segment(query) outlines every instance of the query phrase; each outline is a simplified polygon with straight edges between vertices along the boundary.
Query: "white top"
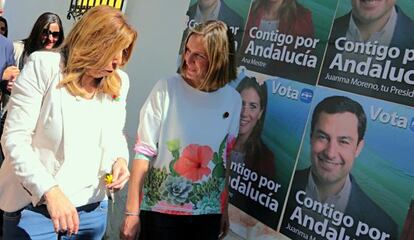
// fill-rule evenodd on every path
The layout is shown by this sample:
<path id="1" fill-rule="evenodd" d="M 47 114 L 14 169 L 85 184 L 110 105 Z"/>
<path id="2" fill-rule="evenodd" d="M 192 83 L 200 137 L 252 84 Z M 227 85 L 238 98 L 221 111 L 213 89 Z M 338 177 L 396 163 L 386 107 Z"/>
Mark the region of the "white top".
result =
<path id="1" fill-rule="evenodd" d="M 162 79 L 156 84 L 141 110 L 137 141 L 135 146 L 136 158 L 150 158 L 152 168 L 144 185 L 144 197 L 140 209 L 173 214 L 190 215 L 221 213 L 221 198 L 224 187 L 224 166 L 230 149 L 229 144 L 233 142 L 238 133 L 241 107 L 241 97 L 235 89 L 227 85 L 213 92 L 202 92 L 192 87 L 185 82 L 180 75 L 176 74 L 166 79 Z"/>
<path id="2" fill-rule="evenodd" d="M 5 155 L 5 159 L 0 170 L 0 208 L 5 211 L 11 212 L 19 210 L 31 202 L 36 206 L 44 193 L 57 184 L 76 207 L 105 199 L 105 191 L 102 176 L 111 170 L 112 165 L 119 157 L 128 160 L 129 156 L 127 144 L 123 132 L 126 114 L 125 110 L 127 93 L 129 88 L 129 80 L 127 75 L 120 70 L 116 70 L 122 81 L 119 101 L 105 94 L 97 94 L 96 99 L 89 102 L 80 102 L 67 92 L 66 88 L 57 86 L 62 78 L 60 67 L 61 57 L 59 53 L 43 51 L 32 53 L 14 85 L 8 107 L 8 113 L 2 138 L 2 145 Z"/>
<path id="3" fill-rule="evenodd" d="M 103 127 L 101 119 L 105 118 L 102 109 L 101 94 L 89 100 L 81 97 L 73 97 L 67 90 L 63 97 L 67 98 L 67 106 L 70 110 L 76 113 L 71 120 L 78 127 L 73 132 L 73 137 L 79 140 L 74 143 L 74 148 L 78 149 L 64 163 L 55 177 L 58 184 L 63 190 L 66 196 L 70 196 L 71 202 L 76 206 L 84 205 L 91 197 L 91 192 L 97 189 L 104 189 L 104 182 L 100 173 L 100 166 L 102 154 L 99 144 Z M 105 197 L 105 191 L 100 191 L 93 197 L 92 202 L 96 202 Z M 74 178 L 78 179 L 82 181 L 74 181 Z"/>

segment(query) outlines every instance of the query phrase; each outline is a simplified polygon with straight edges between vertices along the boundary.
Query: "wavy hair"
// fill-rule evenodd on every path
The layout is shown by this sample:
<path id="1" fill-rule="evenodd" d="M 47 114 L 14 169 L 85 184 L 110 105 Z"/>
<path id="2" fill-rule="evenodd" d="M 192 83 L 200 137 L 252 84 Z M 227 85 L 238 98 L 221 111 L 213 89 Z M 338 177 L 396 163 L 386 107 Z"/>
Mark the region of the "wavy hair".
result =
<path id="1" fill-rule="evenodd" d="M 87 93 L 81 86 L 80 81 L 82 77 L 88 69 L 97 69 L 104 68 L 114 57 L 117 52 L 123 51 L 121 66 L 125 65 L 130 58 L 137 38 L 137 33 L 131 25 L 127 22 L 123 13 L 115 8 L 101 5 L 90 9 L 75 25 L 64 41 L 60 49 L 63 56 L 63 69 L 64 77 L 61 81 L 61 85 L 65 86 L 72 95 L 85 97 Z M 111 96 L 119 96 L 121 81 L 119 76 L 115 70 L 114 72 L 102 79 L 98 87 L 98 92 L 102 92 Z"/>
<path id="2" fill-rule="evenodd" d="M 206 51 L 209 64 L 205 77 L 198 88 L 199 90 L 208 92 L 217 90 L 236 78 L 235 55 L 235 48 L 232 32 L 224 22 L 217 20 L 211 20 L 199 24 L 193 28 L 190 28 L 184 44 L 183 43 L 183 48 L 185 48 L 190 37 L 195 34 L 203 37 L 205 46 L 204 47 Z M 182 50 L 181 65 L 179 71 L 183 77 L 186 70 L 185 55 L 185 49 Z"/>

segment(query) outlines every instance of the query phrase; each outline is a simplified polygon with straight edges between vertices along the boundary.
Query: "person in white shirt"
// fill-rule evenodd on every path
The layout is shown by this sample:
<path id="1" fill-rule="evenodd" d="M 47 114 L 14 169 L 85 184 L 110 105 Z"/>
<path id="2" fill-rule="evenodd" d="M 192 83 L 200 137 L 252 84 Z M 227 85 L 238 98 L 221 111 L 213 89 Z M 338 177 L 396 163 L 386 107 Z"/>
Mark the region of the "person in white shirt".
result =
<path id="1" fill-rule="evenodd" d="M 75 25 L 60 48 L 56 50 L 42 51 L 32 53 L 14 85 L 9 103 L 8 114 L 2 138 L 2 144 L 5 155 L 5 160 L 0 171 L 0 208 L 5 210 L 3 240 L 20 239 L 55 239 L 68 236 L 78 239 L 102 239 L 106 229 L 107 207 L 106 189 L 116 191 L 123 188 L 129 177 L 127 144 L 123 133 L 126 99 L 129 86 L 128 76 L 118 68 L 124 65 L 130 58 L 138 33 L 127 23 L 123 13 L 113 7 L 100 6 L 90 9 Z M 105 174 L 112 174 L 112 183 L 105 183 Z"/>
<path id="2" fill-rule="evenodd" d="M 238 92 L 227 83 L 236 77 L 234 46 L 231 31 L 223 21 L 213 20 L 201 24 L 192 29 L 186 39 L 179 73 L 161 80 L 157 83 L 141 110 L 135 151 L 136 155 L 133 161 L 126 205 L 125 217 L 120 234 L 122 239 L 134 240 L 138 234 L 140 239 L 217 239 L 225 236 L 228 229 L 227 194 L 228 171 L 230 162 L 229 155 L 238 133 L 241 108 L 241 98 Z M 145 176 L 149 177 L 144 181 Z"/>

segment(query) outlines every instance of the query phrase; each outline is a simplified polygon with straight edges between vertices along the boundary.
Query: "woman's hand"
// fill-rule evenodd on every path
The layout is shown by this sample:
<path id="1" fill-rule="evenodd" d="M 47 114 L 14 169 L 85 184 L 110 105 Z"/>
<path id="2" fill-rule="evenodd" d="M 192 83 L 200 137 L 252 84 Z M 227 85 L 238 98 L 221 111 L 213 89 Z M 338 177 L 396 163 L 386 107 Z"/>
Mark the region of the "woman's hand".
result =
<path id="1" fill-rule="evenodd" d="M 2 80 L 6 80 L 11 81 L 9 80 L 14 80 L 16 79 L 20 72 L 20 70 L 15 66 L 8 66 L 4 71 L 2 76 Z"/>
<path id="2" fill-rule="evenodd" d="M 50 189 L 44 196 L 46 203 L 47 209 L 53 223 L 54 229 L 56 233 L 61 232 L 67 232 L 68 235 L 77 234 L 79 229 L 79 218 L 78 213 L 76 209 L 70 201 L 64 194 L 59 187 L 55 186 Z"/>
<path id="3" fill-rule="evenodd" d="M 140 221 L 139 216 L 125 216 L 124 220 L 121 226 L 120 233 L 120 239 L 125 240 L 135 240 L 138 235 L 139 237 L 140 229 Z"/>
<path id="4" fill-rule="evenodd" d="M 120 238 L 124 240 L 135 240 L 140 233 L 140 227 L 139 210 L 140 208 L 139 203 L 140 195 L 142 191 L 145 177 L 149 169 L 149 161 L 141 159 L 133 159 L 131 166 L 131 177 L 130 181 L 128 185 L 128 194 L 126 202 L 125 211 L 125 217 L 120 230 Z"/>
<path id="5" fill-rule="evenodd" d="M 15 66 L 8 66 L 4 71 L 2 76 L 2 80 L 8 81 L 5 87 L 8 92 L 10 93 L 13 87 L 15 81 L 17 77 L 20 73 L 20 70 Z"/>
<path id="6" fill-rule="evenodd" d="M 130 174 L 126 160 L 122 158 L 118 158 L 112 167 L 112 174 L 113 178 L 112 183 L 108 184 L 107 188 L 114 191 L 118 191 L 124 187 L 129 178 Z"/>

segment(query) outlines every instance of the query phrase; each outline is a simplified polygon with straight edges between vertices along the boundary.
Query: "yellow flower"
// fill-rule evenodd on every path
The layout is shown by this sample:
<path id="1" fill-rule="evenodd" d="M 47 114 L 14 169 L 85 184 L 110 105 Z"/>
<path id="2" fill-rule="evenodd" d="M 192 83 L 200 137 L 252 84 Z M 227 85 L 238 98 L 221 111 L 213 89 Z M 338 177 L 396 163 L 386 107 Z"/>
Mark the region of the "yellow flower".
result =
<path id="1" fill-rule="evenodd" d="M 105 180 L 106 184 L 111 184 L 113 182 L 113 178 L 112 174 L 108 173 L 106 174 L 105 175 Z"/>

